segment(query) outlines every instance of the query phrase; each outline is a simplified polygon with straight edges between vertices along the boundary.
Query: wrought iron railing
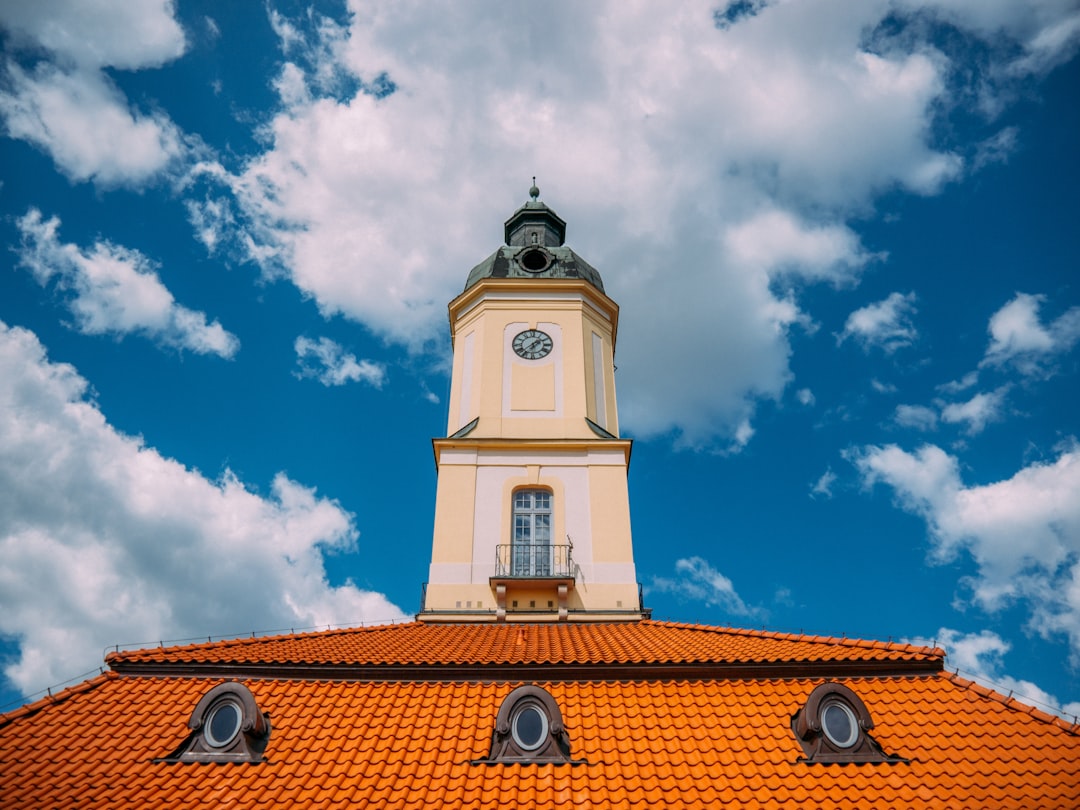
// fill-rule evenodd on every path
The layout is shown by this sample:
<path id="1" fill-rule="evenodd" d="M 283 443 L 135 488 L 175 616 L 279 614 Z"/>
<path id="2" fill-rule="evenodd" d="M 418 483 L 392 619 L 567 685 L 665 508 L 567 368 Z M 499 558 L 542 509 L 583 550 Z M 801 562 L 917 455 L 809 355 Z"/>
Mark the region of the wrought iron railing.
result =
<path id="1" fill-rule="evenodd" d="M 496 546 L 496 576 L 505 577 L 539 578 L 544 577 L 574 577 L 572 557 L 572 545 L 554 545 L 543 543 L 517 543 Z"/>

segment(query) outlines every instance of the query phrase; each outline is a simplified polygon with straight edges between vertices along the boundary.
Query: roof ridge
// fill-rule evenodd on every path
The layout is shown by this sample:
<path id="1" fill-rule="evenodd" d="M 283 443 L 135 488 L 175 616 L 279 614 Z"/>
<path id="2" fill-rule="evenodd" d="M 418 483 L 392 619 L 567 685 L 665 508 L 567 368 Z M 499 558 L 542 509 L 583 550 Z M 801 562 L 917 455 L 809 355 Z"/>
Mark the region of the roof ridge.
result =
<path id="1" fill-rule="evenodd" d="M 957 673 L 944 670 L 939 673 L 962 688 L 969 689 L 982 697 L 993 700 L 1012 710 L 1028 715 L 1035 719 L 1047 724 L 1052 725 L 1074 736 L 1080 736 L 1080 722 L 1070 723 L 1059 715 L 1047 712 L 1027 703 L 1011 694 L 1006 696 L 992 688 L 961 676 Z"/>
<path id="2" fill-rule="evenodd" d="M 55 693 L 50 693 L 34 701 L 25 704 L 8 712 L 0 713 L 0 727 L 6 726 L 18 719 L 35 714 L 49 707 L 65 701 L 75 696 L 92 690 L 107 681 L 120 677 L 117 673 L 107 670 L 95 676 L 65 688 Z"/>
<path id="3" fill-rule="evenodd" d="M 121 650 L 119 645 L 115 645 L 113 651 L 106 654 L 105 661 L 122 659 L 128 654 L 138 654 L 153 650 L 176 652 L 215 648 L 222 649 L 234 646 L 256 645 L 262 643 L 272 643 L 290 639 L 303 639 L 317 636 L 322 637 L 349 634 L 359 631 L 375 631 L 424 624 L 415 620 L 398 622 L 389 622 L 367 625 L 362 624 L 346 626 L 329 627 L 321 629 L 281 632 L 273 631 L 266 635 L 253 635 L 259 631 L 252 631 L 252 635 L 238 636 L 185 644 L 170 644 L 160 643 L 156 646 L 133 646 L 128 649 Z"/>
<path id="4" fill-rule="evenodd" d="M 899 642 L 875 640 L 843 636 L 839 637 L 748 628 L 727 627 L 680 622 L 668 622 L 656 620 L 644 620 L 643 623 L 654 625 L 677 627 L 712 633 L 724 633 L 752 637 L 760 637 L 819 644 L 830 644 L 871 649 L 886 649 L 924 654 L 929 656 L 944 658 L 946 653 L 942 647 L 930 647 Z"/>

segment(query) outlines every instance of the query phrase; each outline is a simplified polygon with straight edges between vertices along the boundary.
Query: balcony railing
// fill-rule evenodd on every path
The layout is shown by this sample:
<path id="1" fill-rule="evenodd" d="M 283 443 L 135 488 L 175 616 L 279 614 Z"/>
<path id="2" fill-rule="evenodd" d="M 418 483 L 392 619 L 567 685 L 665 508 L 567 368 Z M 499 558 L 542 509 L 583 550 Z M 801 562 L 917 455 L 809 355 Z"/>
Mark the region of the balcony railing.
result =
<path id="1" fill-rule="evenodd" d="M 496 576 L 503 577 L 537 578 L 574 577 L 574 572 L 571 553 L 573 545 L 563 545 L 515 543 L 497 546 Z"/>

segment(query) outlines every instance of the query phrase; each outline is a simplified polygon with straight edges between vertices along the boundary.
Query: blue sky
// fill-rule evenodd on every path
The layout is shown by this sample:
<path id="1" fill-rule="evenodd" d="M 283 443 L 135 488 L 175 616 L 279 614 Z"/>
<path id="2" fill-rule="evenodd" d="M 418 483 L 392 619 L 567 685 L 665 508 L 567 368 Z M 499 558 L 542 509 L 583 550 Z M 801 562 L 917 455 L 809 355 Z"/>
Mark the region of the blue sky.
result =
<path id="1" fill-rule="evenodd" d="M 4 706 L 100 666 L 106 646 L 401 619 L 416 612 L 429 558 L 435 477 L 429 438 L 445 434 L 448 344 L 446 308 L 472 267 L 500 245 L 503 220 L 525 200 L 532 176 L 568 226 L 568 244 L 602 272 L 608 292 L 621 306 L 617 381 L 623 433 L 635 439 L 630 478 L 637 573 L 655 618 L 944 644 L 952 668 L 1070 713 L 1080 711 L 1080 423 L 1077 414 L 1080 325 L 1078 187 L 1080 7 L 1066 0 L 807 0 L 803 2 L 402 4 L 398 3 L 114 3 L 3 4 L 0 168 L 0 623 Z"/>

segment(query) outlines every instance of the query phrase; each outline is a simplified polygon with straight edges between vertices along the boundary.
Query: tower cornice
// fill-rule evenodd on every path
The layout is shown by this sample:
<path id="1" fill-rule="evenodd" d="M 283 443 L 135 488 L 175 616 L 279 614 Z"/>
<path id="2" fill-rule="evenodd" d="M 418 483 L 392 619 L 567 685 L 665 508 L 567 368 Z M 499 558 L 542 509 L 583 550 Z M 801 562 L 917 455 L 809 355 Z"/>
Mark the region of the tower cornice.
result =
<path id="1" fill-rule="evenodd" d="M 611 450 L 620 451 L 628 469 L 632 450 L 633 441 L 629 439 L 562 439 L 474 438 L 433 438 L 432 443 L 435 462 L 439 465 L 444 450 L 470 450 L 492 452 L 505 451 L 509 453 L 522 454 L 544 452 L 554 452 L 562 454 L 600 450 Z"/>
<path id="2" fill-rule="evenodd" d="M 448 306 L 448 313 L 452 344 L 455 339 L 459 320 L 481 302 L 493 306 L 504 300 L 509 307 L 527 301 L 582 300 L 602 317 L 610 322 L 613 348 L 617 332 L 619 308 L 615 302 L 591 283 L 583 280 L 561 279 L 550 279 L 538 280 L 519 278 L 489 279 L 479 281 L 452 300 Z"/>

